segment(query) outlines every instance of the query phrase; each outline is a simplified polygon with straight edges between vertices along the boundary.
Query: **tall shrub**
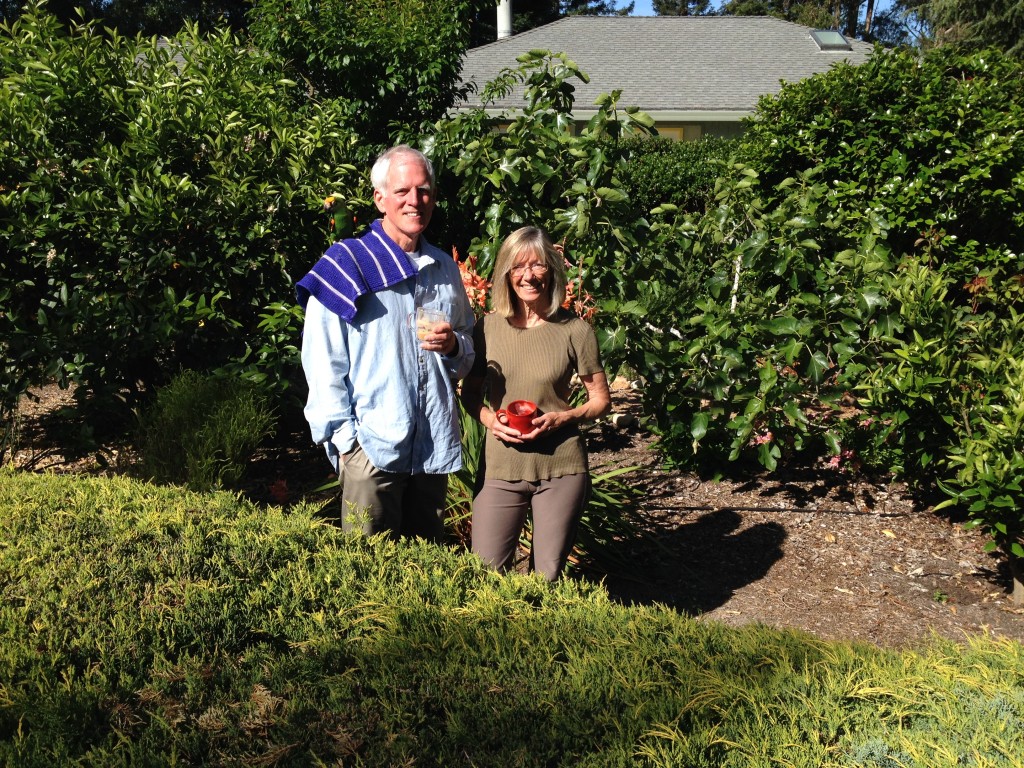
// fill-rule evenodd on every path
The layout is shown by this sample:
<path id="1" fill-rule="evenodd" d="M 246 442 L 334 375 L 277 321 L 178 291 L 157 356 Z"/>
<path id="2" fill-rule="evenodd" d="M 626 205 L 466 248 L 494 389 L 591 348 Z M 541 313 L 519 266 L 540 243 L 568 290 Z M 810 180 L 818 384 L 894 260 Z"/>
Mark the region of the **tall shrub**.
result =
<path id="1" fill-rule="evenodd" d="M 694 301 L 667 289 L 679 302 L 653 300 L 637 290 L 639 310 L 623 333 L 636 360 L 649 377 L 648 393 L 668 457 L 677 461 L 754 456 L 768 468 L 799 451 L 829 452 L 833 467 L 848 462 L 893 471 L 927 491 L 941 483 L 1010 554 L 1023 551 L 1024 496 L 1011 469 L 1020 464 L 1024 440 L 1014 428 L 1019 404 L 1008 386 L 1024 348 L 1017 326 L 1024 298 L 1024 69 L 996 53 L 966 56 L 940 50 L 919 58 L 905 52 L 879 52 L 861 67 L 844 66 L 784 88 L 778 97 L 763 99 L 729 174 L 719 180 L 715 207 L 702 217 L 678 217 L 671 205 L 655 210 L 653 233 L 672 240 L 694 268 L 703 268 Z M 670 284 L 680 273 L 666 264 L 651 281 Z"/>
<path id="2" fill-rule="evenodd" d="M 382 3 L 377 0 L 256 0 L 249 17 L 252 39 L 264 50 L 274 52 L 289 62 L 289 69 L 309 87 L 318 100 L 338 100 L 347 126 L 362 137 L 364 144 L 375 147 L 389 142 L 397 126 L 406 130 L 441 117 L 458 97 L 462 57 L 469 45 L 471 20 L 479 13 L 494 10 L 494 0 L 412 0 L 397 4 Z"/>
<path id="3" fill-rule="evenodd" d="M 1020 246 L 1024 240 L 1024 133 L 1024 78 L 1021 64 L 993 51 L 967 56 L 943 48 L 921 57 L 913 51 L 879 51 L 861 66 L 838 65 L 829 72 L 788 86 L 776 97 L 763 97 L 742 141 L 740 157 L 758 171 L 767 199 L 782 180 L 814 168 L 831 192 L 825 204 L 829 210 L 858 208 L 873 211 L 888 223 L 888 241 L 894 252 L 915 254 L 959 283 L 951 300 L 958 304 L 972 301 L 970 281 L 982 273 L 1000 282 L 1018 273 Z"/>
<path id="4" fill-rule="evenodd" d="M 889 326 L 871 355 L 863 355 L 847 373 L 871 424 L 872 446 L 886 445 L 896 469 L 910 478 L 935 479 L 1004 550 L 1014 566 L 1024 554 L 1024 499 L 1015 470 L 1024 460 L 1024 438 L 1015 426 L 1020 417 L 1013 361 L 1024 357 L 1019 321 L 1024 299 L 1024 66 L 994 50 L 968 54 L 942 48 L 919 59 L 908 51 L 877 55 L 859 68 L 842 67 L 763 102 L 749 135 L 746 155 L 756 161 L 768 185 L 814 162 L 831 195 L 824 201 L 828 211 L 861 209 L 885 222 L 887 244 L 897 259 L 880 282 L 877 303 Z"/>
<path id="5" fill-rule="evenodd" d="M 254 360 L 294 355 L 294 333 L 281 334 L 282 323 L 294 329 L 295 318 L 288 310 L 294 278 L 324 247 L 324 232 L 319 210 L 325 191 L 356 175 L 347 164 L 351 140 L 333 105 L 310 106 L 300 86 L 284 78 L 281 62 L 224 32 L 204 38 L 191 28 L 167 45 L 154 40 L 103 37 L 87 25 L 65 33 L 53 18 L 35 6 L 0 33 L 0 133 L 6 138 L 0 146 L 0 354 L 4 408 L 8 408 L 27 386 L 45 377 L 81 385 L 82 393 L 144 388 L 185 367 L 203 370 L 227 365 L 244 370 Z"/>
<path id="6" fill-rule="evenodd" d="M 715 181 L 724 171 L 724 163 L 735 148 L 736 140 L 708 136 L 696 141 L 677 141 L 662 137 L 630 139 L 628 143 L 631 157 L 623 172 L 623 182 L 639 216 L 648 216 L 651 210 L 663 204 L 669 204 L 687 212 L 702 213 L 714 198 Z"/>
<path id="7" fill-rule="evenodd" d="M 452 239 L 457 242 L 461 232 L 473 233 L 464 247 L 479 259 L 477 267 L 485 275 L 489 274 L 502 239 L 525 223 L 544 227 L 556 241 L 563 241 L 570 256 L 582 257 L 590 267 L 598 259 L 608 265 L 615 251 L 622 251 L 635 242 L 635 233 L 629 228 L 628 197 L 619 178 L 629 155 L 622 139 L 638 133 L 647 135 L 652 124 L 650 117 L 634 108 L 618 106 L 618 91 L 599 97 L 595 115 L 581 129 L 573 131 L 573 80 L 587 77 L 567 56 L 543 51 L 532 51 L 520 57 L 519 67 L 507 69 L 485 88 L 481 96 L 483 107 L 457 114 L 436 123 L 425 148 L 442 170 L 444 216 Z M 498 95 L 515 90 L 523 92 L 522 108 L 511 114 L 493 117 L 486 107 Z"/>
<path id="8" fill-rule="evenodd" d="M 999 318 L 1020 310 L 1022 216 L 1024 160 L 1021 68 L 997 55 L 959 58 L 943 51 L 919 60 L 906 53 L 879 53 L 862 67 L 844 66 L 784 89 L 778 98 L 763 99 L 740 149 L 741 162 L 719 184 L 717 207 L 701 219 L 665 220 L 681 249 L 708 265 L 701 279 L 706 298 L 673 307 L 667 302 L 642 315 L 639 332 L 653 324 L 661 337 L 642 349 L 654 379 L 667 382 L 653 391 L 669 454 L 683 460 L 692 447 L 720 445 L 734 458 L 751 447 L 769 467 L 787 450 L 802 448 L 807 431 L 816 432 L 838 453 L 851 423 L 836 424 L 845 400 L 857 395 L 875 430 L 875 453 L 901 472 L 930 469 L 937 452 L 963 430 L 958 357 L 985 347 L 985 341 L 965 336 L 969 318 L 988 313 Z M 810 427 L 808 410 L 827 418 Z M 716 424 L 727 428 L 716 441 Z"/>

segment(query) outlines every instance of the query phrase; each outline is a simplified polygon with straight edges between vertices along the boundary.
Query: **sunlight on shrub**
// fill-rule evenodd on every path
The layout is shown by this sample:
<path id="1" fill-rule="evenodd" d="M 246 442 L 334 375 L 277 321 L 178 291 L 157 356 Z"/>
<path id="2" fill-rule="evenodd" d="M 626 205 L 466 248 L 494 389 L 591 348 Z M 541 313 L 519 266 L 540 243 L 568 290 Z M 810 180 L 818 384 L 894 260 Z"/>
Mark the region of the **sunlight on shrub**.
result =
<path id="1" fill-rule="evenodd" d="M 735 628 L 661 607 L 616 605 L 599 585 L 568 578 L 550 585 L 537 577 L 495 574 L 462 552 L 420 541 L 345 534 L 310 505 L 266 509 L 225 492 L 203 494 L 121 478 L 88 478 L 0 470 L 0 617 L 1 765 L 181 765 L 524 766 L 670 766 L 850 768 L 969 766 L 1000 768 L 1018 767 L 1024 733 L 1024 646 L 983 636 L 900 651 L 822 640 L 757 624 Z"/>
<path id="2" fill-rule="evenodd" d="M 243 476 L 247 463 L 262 440 L 273 433 L 275 417 L 267 398 L 248 382 L 185 371 L 158 392 L 155 404 L 140 417 L 140 443 L 145 473 L 158 482 L 183 483 L 196 490 L 235 487 Z"/>

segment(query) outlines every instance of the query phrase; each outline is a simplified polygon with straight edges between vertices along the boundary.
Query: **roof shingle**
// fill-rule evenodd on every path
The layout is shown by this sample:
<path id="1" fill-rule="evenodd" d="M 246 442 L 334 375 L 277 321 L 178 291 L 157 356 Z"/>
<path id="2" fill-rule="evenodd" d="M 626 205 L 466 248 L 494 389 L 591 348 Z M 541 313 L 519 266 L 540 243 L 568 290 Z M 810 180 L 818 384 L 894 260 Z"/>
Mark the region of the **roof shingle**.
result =
<path id="1" fill-rule="evenodd" d="M 468 51 L 464 61 L 463 80 L 482 86 L 506 67 L 515 67 L 517 55 L 538 48 L 567 54 L 590 78 L 589 84 L 574 79 L 577 111 L 591 107 L 600 94 L 621 89 L 621 106 L 635 106 L 649 113 L 672 111 L 752 111 L 761 95 L 778 93 L 782 81 L 794 82 L 826 70 L 842 59 L 854 64 L 865 62 L 874 48 L 869 44 L 851 39 L 852 51 L 821 51 L 810 36 L 811 28 L 771 17 L 686 16 L 630 17 L 571 16 Z M 515 93 L 493 105 L 504 110 L 521 106 L 521 94 Z M 479 106 L 472 95 L 469 106 Z"/>

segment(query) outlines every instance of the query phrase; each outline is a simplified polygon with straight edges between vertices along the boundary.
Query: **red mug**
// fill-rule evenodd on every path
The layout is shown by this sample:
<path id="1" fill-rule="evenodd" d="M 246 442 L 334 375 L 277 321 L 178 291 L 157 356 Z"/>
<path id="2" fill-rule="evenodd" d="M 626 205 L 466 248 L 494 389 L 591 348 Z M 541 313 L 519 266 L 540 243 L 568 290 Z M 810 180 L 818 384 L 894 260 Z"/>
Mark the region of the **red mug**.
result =
<path id="1" fill-rule="evenodd" d="M 517 400 L 509 403 L 507 408 L 496 411 L 498 418 L 504 416 L 508 426 L 524 434 L 534 431 L 532 421 L 538 414 L 537 404 L 527 400 Z"/>

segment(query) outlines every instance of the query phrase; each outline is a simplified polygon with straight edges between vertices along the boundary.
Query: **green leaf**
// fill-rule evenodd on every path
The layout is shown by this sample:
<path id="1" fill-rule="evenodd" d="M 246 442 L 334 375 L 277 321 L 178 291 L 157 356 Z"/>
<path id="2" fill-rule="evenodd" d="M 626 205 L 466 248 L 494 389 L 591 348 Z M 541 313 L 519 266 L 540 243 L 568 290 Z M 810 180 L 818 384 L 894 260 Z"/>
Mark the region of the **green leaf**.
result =
<path id="1" fill-rule="evenodd" d="M 709 417 L 707 413 L 703 412 L 697 412 L 692 417 L 690 429 L 690 433 L 695 442 L 702 439 L 706 436 L 709 424 Z"/>
<path id="2" fill-rule="evenodd" d="M 819 351 L 815 351 L 810 355 L 808 367 L 808 373 L 815 382 L 819 382 L 824 378 L 824 374 L 831 366 L 825 354 Z"/>
<path id="3" fill-rule="evenodd" d="M 788 316 L 770 318 L 765 324 L 768 331 L 773 334 L 779 336 L 791 336 L 796 334 L 799 326 L 799 324 L 795 317 Z"/>
<path id="4" fill-rule="evenodd" d="M 607 202 L 621 202 L 627 200 L 628 196 L 622 191 L 618 189 L 614 189 L 607 187 L 599 187 L 596 191 L 596 196 Z"/>

